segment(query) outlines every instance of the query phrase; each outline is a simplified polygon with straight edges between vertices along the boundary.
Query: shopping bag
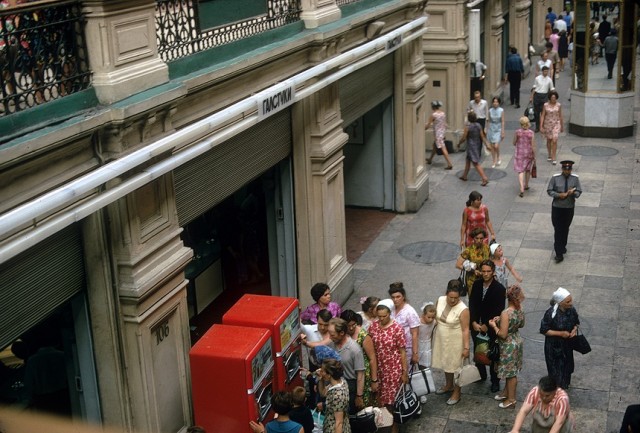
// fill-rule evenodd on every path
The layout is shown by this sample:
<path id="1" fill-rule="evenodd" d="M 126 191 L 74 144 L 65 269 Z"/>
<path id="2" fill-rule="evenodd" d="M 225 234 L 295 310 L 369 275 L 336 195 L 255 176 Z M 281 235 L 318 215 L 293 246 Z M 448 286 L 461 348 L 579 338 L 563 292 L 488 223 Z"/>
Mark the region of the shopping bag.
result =
<path id="1" fill-rule="evenodd" d="M 321 412 L 316 409 L 315 408 L 312 412 L 313 419 L 314 423 L 313 433 L 323 433 L 324 416 Z"/>
<path id="2" fill-rule="evenodd" d="M 420 409 L 420 405 L 418 397 L 411 387 L 411 384 L 401 384 L 401 385 L 397 392 L 394 404 L 394 410 L 393 417 L 395 422 L 402 425 L 415 416 Z"/>
<path id="3" fill-rule="evenodd" d="M 488 357 L 490 339 L 488 335 L 484 333 L 478 333 L 474 339 L 474 362 L 485 365 L 489 365 L 492 363 Z"/>
<path id="4" fill-rule="evenodd" d="M 375 417 L 374 408 L 370 406 L 365 408 L 361 410 L 355 414 L 349 416 L 349 420 L 352 433 L 373 433 L 377 431 L 377 426 L 375 421 Z"/>
<path id="5" fill-rule="evenodd" d="M 423 369 L 418 367 L 413 364 L 410 371 L 410 382 L 413 389 L 416 394 L 419 397 L 435 392 L 435 386 L 432 373 L 428 367 Z"/>

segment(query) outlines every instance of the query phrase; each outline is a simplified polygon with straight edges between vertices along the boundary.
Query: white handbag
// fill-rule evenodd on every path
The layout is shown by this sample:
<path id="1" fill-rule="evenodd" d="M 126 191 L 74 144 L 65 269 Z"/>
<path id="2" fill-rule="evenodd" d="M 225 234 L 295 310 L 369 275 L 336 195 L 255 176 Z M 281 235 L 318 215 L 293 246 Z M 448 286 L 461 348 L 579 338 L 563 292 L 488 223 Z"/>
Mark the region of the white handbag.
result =
<path id="1" fill-rule="evenodd" d="M 428 368 L 421 369 L 413 364 L 410 371 L 410 382 L 412 387 L 414 391 L 419 397 L 432 393 L 436 390 L 432 373 L 430 369 Z"/>
<path id="2" fill-rule="evenodd" d="M 477 381 L 481 379 L 481 377 L 478 368 L 474 365 L 470 363 L 468 359 L 465 359 L 461 368 L 458 369 L 454 374 L 454 381 L 456 385 L 462 387 L 468 385 Z"/>

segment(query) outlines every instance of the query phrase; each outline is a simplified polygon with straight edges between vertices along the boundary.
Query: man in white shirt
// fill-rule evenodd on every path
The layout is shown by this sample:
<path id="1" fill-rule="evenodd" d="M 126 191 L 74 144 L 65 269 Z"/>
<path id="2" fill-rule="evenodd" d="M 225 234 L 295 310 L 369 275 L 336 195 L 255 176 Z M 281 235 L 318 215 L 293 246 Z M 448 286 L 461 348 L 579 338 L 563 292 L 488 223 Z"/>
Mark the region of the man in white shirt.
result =
<path id="1" fill-rule="evenodd" d="M 563 31 L 567 32 L 567 24 L 565 20 L 563 15 L 561 15 L 555 20 L 553 29 L 554 28 L 558 29 L 559 33 Z"/>
<path id="2" fill-rule="evenodd" d="M 543 65 L 541 75 L 539 75 L 535 78 L 531 93 L 530 100 L 533 104 L 536 127 L 535 132 L 540 132 L 540 116 L 544 103 L 548 101 L 548 94 L 550 91 L 555 89 L 552 81 L 549 75 L 549 67 Z"/>
<path id="3" fill-rule="evenodd" d="M 489 107 L 487 101 L 482 98 L 480 91 L 475 91 L 472 99 L 468 105 L 468 111 L 472 111 L 476 114 L 477 122 L 481 125 L 484 131 Z"/>
<path id="4" fill-rule="evenodd" d="M 479 91 L 483 94 L 484 86 L 484 82 L 487 66 L 479 60 L 475 62 L 471 62 L 470 67 L 470 86 L 472 98 L 475 91 Z"/>

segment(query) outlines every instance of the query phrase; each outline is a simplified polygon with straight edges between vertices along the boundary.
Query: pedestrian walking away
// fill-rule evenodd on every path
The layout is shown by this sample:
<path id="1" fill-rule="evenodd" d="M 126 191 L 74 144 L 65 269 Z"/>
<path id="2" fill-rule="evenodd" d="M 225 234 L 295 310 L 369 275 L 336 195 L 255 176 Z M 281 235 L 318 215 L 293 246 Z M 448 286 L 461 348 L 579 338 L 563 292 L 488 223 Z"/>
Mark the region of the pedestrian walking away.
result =
<path id="1" fill-rule="evenodd" d="M 572 168 L 575 162 L 568 160 L 561 161 L 562 171 L 561 173 L 553 175 L 549 183 L 547 190 L 548 195 L 553 197 L 551 217 L 554 230 L 554 241 L 555 259 L 556 263 L 562 262 L 567 251 L 566 247 L 570 226 L 574 216 L 575 200 L 580 197 L 582 191 L 580 181 L 578 176 L 572 173 Z"/>
<path id="2" fill-rule="evenodd" d="M 516 108 L 520 108 L 520 91 L 521 83 L 524 73 L 524 68 L 522 60 L 518 52 L 516 47 L 511 46 L 509 49 L 510 53 L 507 58 L 505 68 L 505 72 L 506 72 L 504 80 L 509 83 L 510 89 L 510 104 Z"/>

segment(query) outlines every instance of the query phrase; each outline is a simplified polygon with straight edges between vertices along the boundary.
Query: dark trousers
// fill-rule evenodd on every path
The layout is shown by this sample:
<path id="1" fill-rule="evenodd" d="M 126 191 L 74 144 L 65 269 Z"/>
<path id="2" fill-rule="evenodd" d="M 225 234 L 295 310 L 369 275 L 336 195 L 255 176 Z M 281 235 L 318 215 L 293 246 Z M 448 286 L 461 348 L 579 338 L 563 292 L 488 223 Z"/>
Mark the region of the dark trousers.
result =
<path id="1" fill-rule="evenodd" d="M 357 380 L 355 379 L 344 379 L 347 383 L 349 391 L 349 409 L 348 407 L 349 414 L 353 414 L 357 413 L 356 404 L 355 406 L 355 401 L 357 393 Z"/>
<path id="2" fill-rule="evenodd" d="M 616 60 L 617 54 L 615 53 L 610 54 L 606 53 L 605 52 L 605 57 L 607 65 L 608 74 L 608 78 L 612 78 L 613 68 Z"/>
<path id="3" fill-rule="evenodd" d="M 521 76 L 521 72 L 508 72 L 507 77 L 510 84 L 510 99 L 511 105 L 520 105 L 520 98 Z"/>
<path id="4" fill-rule="evenodd" d="M 484 94 L 484 80 L 482 80 L 478 77 L 473 77 L 471 78 L 470 87 L 470 99 L 473 99 L 475 90 L 476 91 L 480 91 L 483 96 Z"/>
<path id="5" fill-rule="evenodd" d="M 496 363 L 492 361 L 489 367 L 489 371 L 492 384 L 499 384 L 500 380 L 497 375 L 496 367 Z M 479 371 L 482 380 L 486 380 L 487 376 L 486 365 L 478 363 L 475 364 Z M 471 331 L 472 337 L 473 342 L 474 340 L 474 352 L 475 350 L 475 343 L 478 332 Z M 491 336 L 491 334 L 487 334 L 490 336 L 490 345 L 495 341 L 495 337 Z"/>
<path id="6" fill-rule="evenodd" d="M 535 92 L 533 97 L 534 115 L 534 121 L 536 125 L 536 131 L 539 131 L 541 126 L 540 123 L 540 116 L 544 105 L 548 100 L 548 93 L 539 93 Z"/>
<path id="7" fill-rule="evenodd" d="M 571 224 L 574 214 L 574 208 L 561 208 L 552 206 L 552 212 L 551 217 L 554 230 L 554 249 L 557 256 L 562 256 L 566 251 L 566 246 L 568 238 L 570 224 Z"/>

